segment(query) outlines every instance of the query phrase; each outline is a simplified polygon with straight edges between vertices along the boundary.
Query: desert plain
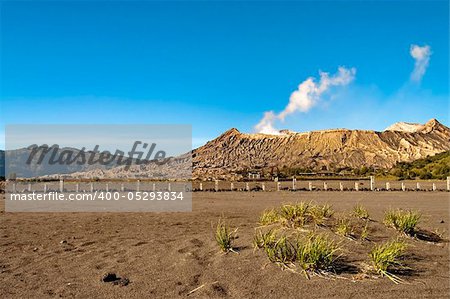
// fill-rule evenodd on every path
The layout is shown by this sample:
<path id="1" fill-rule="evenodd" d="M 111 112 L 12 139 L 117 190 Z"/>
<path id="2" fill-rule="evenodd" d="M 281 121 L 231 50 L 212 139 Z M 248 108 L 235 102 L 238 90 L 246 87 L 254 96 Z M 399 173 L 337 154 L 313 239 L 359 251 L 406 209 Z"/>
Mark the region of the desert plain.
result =
<path id="1" fill-rule="evenodd" d="M 194 192 L 192 212 L 164 213 L 12 213 L 4 211 L 4 196 L 0 202 L 0 293 L 3 298 L 209 298 L 448 298 L 450 293 L 450 253 L 449 249 L 450 197 L 448 192 L 354 192 L 324 191 L 302 192 L 281 191 L 277 192 Z M 335 274 L 328 276 L 312 276 L 309 280 L 302 274 L 282 269 L 269 261 L 262 250 L 254 250 L 252 243 L 260 214 L 265 210 L 278 207 L 284 203 L 294 203 L 301 201 L 312 201 L 319 204 L 329 203 L 337 213 L 347 213 L 357 204 L 362 204 L 370 212 L 369 241 L 340 239 L 340 265 Z M 396 285 L 385 277 L 361 275 L 369 261 L 368 254 L 373 245 L 400 236 L 395 230 L 385 227 L 382 222 L 384 213 L 389 208 L 413 209 L 423 213 L 419 228 L 440 232 L 443 241 L 436 243 L 407 238 L 408 248 L 403 262 L 410 270 L 398 274 L 404 282 Z M 237 252 L 224 254 L 220 251 L 214 238 L 215 225 L 221 216 L 232 228 L 238 228 L 234 245 Z M 117 284 L 101 281 L 105 273 L 115 273 L 119 279 Z"/>

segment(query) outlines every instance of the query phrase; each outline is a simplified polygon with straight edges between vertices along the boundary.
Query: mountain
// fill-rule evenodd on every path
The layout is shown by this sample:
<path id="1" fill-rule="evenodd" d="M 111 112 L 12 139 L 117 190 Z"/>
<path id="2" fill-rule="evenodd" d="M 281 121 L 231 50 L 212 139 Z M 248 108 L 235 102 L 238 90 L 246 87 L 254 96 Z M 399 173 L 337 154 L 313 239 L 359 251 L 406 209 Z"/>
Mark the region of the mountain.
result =
<path id="1" fill-rule="evenodd" d="M 5 170 L 9 171 L 8 172 L 8 178 L 28 178 L 55 179 L 61 178 L 96 179 L 112 178 L 116 179 L 127 178 L 181 179 L 187 179 L 191 178 L 192 168 L 191 153 L 189 152 L 177 157 L 169 157 L 160 162 L 157 160 L 143 160 L 139 161 L 134 158 L 129 161 L 126 155 L 123 160 L 130 163 L 123 163 L 120 156 L 112 155 L 108 157 L 104 157 L 107 162 L 100 162 L 99 160 L 102 155 L 100 152 L 83 151 L 73 148 L 61 148 L 52 146 L 47 154 L 43 155 L 42 161 L 39 163 L 40 154 L 33 155 L 31 149 L 26 148 L 4 151 L 0 151 L 0 176 L 5 176 Z M 5 169 L 5 160 L 9 166 Z M 56 158 L 51 157 L 53 152 Z M 29 164 L 26 162 L 32 157 Z"/>
<path id="2" fill-rule="evenodd" d="M 193 167 L 194 177 L 206 178 L 239 177 L 244 176 L 249 172 L 270 172 L 277 169 L 286 168 L 304 169 L 310 171 L 334 171 L 347 168 L 356 169 L 363 167 L 371 167 L 375 169 L 389 169 L 399 162 L 409 162 L 439 153 L 450 150 L 450 129 L 434 119 L 430 119 L 426 124 L 420 125 L 401 123 L 396 124 L 381 132 L 364 130 L 335 129 L 297 133 L 285 130 L 280 131 L 280 135 L 254 134 L 241 133 L 235 128 L 229 130 L 203 146 L 193 151 Z"/>
<path id="3" fill-rule="evenodd" d="M 68 174 L 76 172 L 84 172 L 96 169 L 101 170 L 110 169 L 117 166 L 117 159 L 114 159 L 108 163 L 103 164 L 97 163 L 87 163 L 80 155 L 80 149 L 50 146 L 48 154 L 43 155 L 43 160 L 39 163 L 38 162 L 41 152 L 35 155 L 32 154 L 33 150 L 26 148 L 22 148 L 13 150 L 9 150 L 0 154 L 0 164 L 5 164 L 5 158 L 8 163 L 7 168 L 3 167 L 3 174 L 7 170 L 10 177 L 12 173 L 19 178 L 25 178 L 43 176 L 55 174 Z M 53 152 L 55 155 L 56 159 L 60 158 L 64 160 L 69 159 L 73 159 L 73 163 L 49 163 Z M 95 159 L 99 159 L 99 154 L 88 151 L 83 155 L 87 160 L 91 153 Z M 30 164 L 26 163 L 30 157 L 33 157 Z"/>
<path id="4" fill-rule="evenodd" d="M 101 178 L 135 178 L 148 177 L 161 179 L 178 178 L 191 178 L 192 168 L 191 154 L 187 153 L 176 158 L 170 157 L 166 159 L 161 163 L 156 160 L 145 160 L 139 161 L 134 158 L 129 160 L 127 156 L 122 158 L 117 155 L 106 156 L 98 152 L 86 151 L 73 148 L 51 146 L 45 155 L 43 150 L 33 155 L 33 150 L 28 148 L 23 148 L 5 151 L 0 151 L 0 161 L 1 171 L 0 176 L 5 176 L 5 170 L 8 171 L 8 178 L 27 178 L 58 179 L 61 177 L 72 178 L 90 179 Z M 7 169 L 4 166 L 6 160 L 8 162 Z M 42 161 L 39 161 L 42 155 Z M 30 159 L 30 163 L 26 162 Z"/>

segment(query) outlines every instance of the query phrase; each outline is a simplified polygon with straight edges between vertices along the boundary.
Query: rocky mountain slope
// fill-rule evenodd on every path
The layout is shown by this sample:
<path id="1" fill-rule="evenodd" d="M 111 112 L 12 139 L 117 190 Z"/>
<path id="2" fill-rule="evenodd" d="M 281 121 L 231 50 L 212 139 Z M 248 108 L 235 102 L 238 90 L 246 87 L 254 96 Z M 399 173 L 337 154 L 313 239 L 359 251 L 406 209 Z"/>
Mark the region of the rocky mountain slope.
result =
<path id="1" fill-rule="evenodd" d="M 274 168 L 293 167 L 332 171 L 341 168 L 360 168 L 364 166 L 378 168 L 389 169 L 398 162 L 408 162 L 445 151 L 450 150 L 450 129 L 433 118 L 424 125 L 415 125 L 409 126 L 395 125 L 382 132 L 359 130 L 337 129 L 297 133 L 289 131 L 283 131 L 281 135 L 251 134 L 240 133 L 237 129 L 231 129 L 203 146 L 193 151 L 193 165 L 194 177 L 215 178 L 234 176 L 239 173 L 244 174 L 249 171 L 269 171 Z"/>

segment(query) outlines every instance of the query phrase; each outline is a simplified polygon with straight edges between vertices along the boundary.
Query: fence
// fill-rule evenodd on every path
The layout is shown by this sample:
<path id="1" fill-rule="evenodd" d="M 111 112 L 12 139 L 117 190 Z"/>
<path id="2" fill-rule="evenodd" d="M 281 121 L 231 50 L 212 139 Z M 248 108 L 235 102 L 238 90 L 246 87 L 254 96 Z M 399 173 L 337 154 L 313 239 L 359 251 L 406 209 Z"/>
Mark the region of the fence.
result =
<path id="1" fill-rule="evenodd" d="M 10 181 L 6 186 L 6 191 L 14 193 L 33 192 L 83 192 L 83 193 L 99 191 L 113 192 L 142 191 L 150 192 L 155 191 L 172 191 L 176 192 L 185 191 L 192 191 L 192 186 L 191 182 L 150 182 L 148 181 L 142 182 L 138 180 L 134 182 L 101 181 L 97 182 L 79 182 L 59 180 L 60 181 L 40 182 Z"/>
<path id="2" fill-rule="evenodd" d="M 378 181 L 378 183 L 373 176 L 366 179 L 348 180 L 298 180 L 294 178 L 289 181 L 250 181 L 246 182 L 212 181 L 192 182 L 193 191 L 283 191 L 374 191 L 450 191 L 450 177 L 445 181 Z"/>
<path id="3" fill-rule="evenodd" d="M 12 192 L 71 192 L 117 191 L 199 191 L 297 191 L 450 191 L 450 176 L 444 181 L 376 181 L 374 176 L 366 179 L 350 180 L 298 180 L 294 178 L 289 181 L 249 181 L 245 182 L 215 181 L 198 181 L 183 183 L 138 181 L 132 182 L 107 182 L 103 181 L 99 182 L 65 182 L 64 180 L 49 182 L 36 182 L 12 181 L 7 184 L 7 191 Z"/>

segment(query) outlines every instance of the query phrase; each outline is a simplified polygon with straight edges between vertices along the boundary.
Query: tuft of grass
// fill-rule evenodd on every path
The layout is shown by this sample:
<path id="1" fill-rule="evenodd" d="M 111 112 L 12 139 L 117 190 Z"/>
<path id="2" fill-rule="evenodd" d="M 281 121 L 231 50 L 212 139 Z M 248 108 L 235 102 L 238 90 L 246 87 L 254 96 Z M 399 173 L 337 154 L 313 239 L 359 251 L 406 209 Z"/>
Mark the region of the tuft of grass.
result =
<path id="1" fill-rule="evenodd" d="M 342 236 L 350 238 L 353 238 L 353 228 L 351 224 L 350 219 L 346 218 L 339 218 L 336 227 L 336 233 Z"/>
<path id="2" fill-rule="evenodd" d="M 406 211 L 399 209 L 395 210 L 390 210 L 385 213 L 384 222 L 386 226 L 390 226 L 403 233 L 410 236 L 414 235 L 416 227 L 420 221 L 421 215 L 419 212 L 413 211 Z"/>
<path id="3" fill-rule="evenodd" d="M 319 226 L 324 224 L 325 220 L 329 219 L 334 213 L 334 212 L 330 205 L 326 204 L 324 205 L 315 205 L 311 207 L 310 212 L 311 217 L 314 223 Z"/>
<path id="4" fill-rule="evenodd" d="M 282 223 L 286 226 L 290 226 L 294 228 L 300 226 L 302 226 L 310 220 L 309 210 L 310 208 L 310 203 L 302 202 L 294 205 L 282 205 L 280 209 L 280 216 Z"/>
<path id="5" fill-rule="evenodd" d="M 215 238 L 220 249 L 224 252 L 234 252 L 232 244 L 237 235 L 237 227 L 235 230 L 231 230 L 229 226 L 226 224 L 224 220 L 220 219 L 219 220 L 216 229 L 215 234 Z"/>
<path id="6" fill-rule="evenodd" d="M 390 272 L 393 269 L 397 267 L 402 266 L 399 260 L 404 254 L 407 247 L 406 243 L 403 241 L 396 240 L 388 242 L 376 246 L 370 251 L 370 256 L 373 266 L 377 273 L 387 277 L 392 281 L 397 284 L 403 281 L 400 278 Z"/>
<path id="7" fill-rule="evenodd" d="M 367 210 L 362 205 L 358 204 L 353 208 L 353 213 L 352 213 L 355 217 L 366 220 L 369 219 L 369 214 Z"/>
<path id="8" fill-rule="evenodd" d="M 364 240 L 368 240 L 369 233 L 368 230 L 368 221 L 366 221 L 364 226 L 361 232 L 360 239 L 364 241 Z"/>
<path id="9" fill-rule="evenodd" d="M 308 271 L 312 271 L 317 272 L 323 270 L 329 270 L 337 258 L 335 254 L 339 249 L 337 245 L 334 241 L 330 240 L 324 235 L 311 235 L 307 238 L 303 240 L 297 240 L 296 253 L 296 258 L 297 262 L 304 272 L 307 278 L 309 278 Z"/>
<path id="10" fill-rule="evenodd" d="M 281 236 L 275 243 L 265 246 L 264 249 L 270 261 L 277 264 L 283 268 L 287 268 L 291 266 L 294 262 L 296 257 L 296 252 L 295 248 L 292 243 L 288 240 L 286 236 Z"/>
<path id="11" fill-rule="evenodd" d="M 276 231 L 272 229 L 269 230 L 265 232 L 261 231 L 263 230 L 258 230 L 255 235 L 253 239 L 253 243 L 255 250 L 256 248 L 260 248 L 273 247 L 276 242 Z"/>
<path id="12" fill-rule="evenodd" d="M 279 221 L 280 217 L 277 211 L 278 210 L 272 209 L 268 210 L 265 210 L 261 215 L 259 220 L 259 224 L 264 226 L 265 225 L 269 225 L 275 223 Z"/>

